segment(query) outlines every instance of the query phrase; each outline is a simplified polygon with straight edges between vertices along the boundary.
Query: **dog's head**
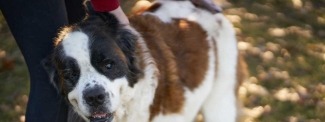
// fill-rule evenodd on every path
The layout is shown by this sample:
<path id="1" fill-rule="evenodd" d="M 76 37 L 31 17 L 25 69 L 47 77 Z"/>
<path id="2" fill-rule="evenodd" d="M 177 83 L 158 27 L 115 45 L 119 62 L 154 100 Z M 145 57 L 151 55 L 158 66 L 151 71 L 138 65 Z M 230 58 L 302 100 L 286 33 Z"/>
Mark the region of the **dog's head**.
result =
<path id="1" fill-rule="evenodd" d="M 120 103 L 120 98 L 122 95 L 123 88 L 132 87 L 136 82 L 139 71 L 134 63 L 135 61 L 133 54 L 135 50 L 135 43 L 136 37 L 129 31 L 123 28 L 123 25 L 120 25 L 115 17 L 108 13 L 93 13 L 81 22 L 63 29 L 56 40 L 55 48 L 52 55 L 51 55 L 42 62 L 49 75 L 51 81 L 55 86 L 67 99 L 74 109 L 76 111 L 82 116 L 92 121 L 108 121 L 112 120 L 113 115 Z"/>

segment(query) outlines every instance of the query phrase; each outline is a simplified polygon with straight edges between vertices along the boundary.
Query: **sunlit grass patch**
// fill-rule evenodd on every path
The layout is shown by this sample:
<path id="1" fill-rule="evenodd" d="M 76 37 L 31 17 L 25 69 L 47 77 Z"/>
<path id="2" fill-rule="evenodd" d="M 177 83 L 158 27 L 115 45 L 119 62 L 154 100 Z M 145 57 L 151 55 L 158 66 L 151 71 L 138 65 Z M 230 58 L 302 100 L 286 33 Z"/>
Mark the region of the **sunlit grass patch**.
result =
<path id="1" fill-rule="evenodd" d="M 233 8 L 224 12 L 241 19 L 240 22 L 234 22 L 235 28 L 242 33 L 237 33 L 237 38 L 241 41 L 238 45 L 242 55 L 244 55 L 249 67 L 251 78 L 254 82 L 246 82 L 239 90 L 239 94 L 247 97 L 240 97 L 244 100 L 245 110 L 250 117 L 246 121 L 264 121 L 262 122 L 281 121 L 295 122 L 302 121 L 314 121 L 316 122 L 325 121 L 324 94 L 323 90 L 325 82 L 325 77 L 324 70 L 325 65 L 324 40 L 324 23 L 325 11 L 324 7 L 315 6 L 317 2 L 306 0 L 296 0 L 288 1 L 270 0 L 250 1 L 246 0 L 238 1 L 232 0 Z M 269 106 L 269 112 L 264 112 L 265 106 Z M 268 94 L 260 95 L 266 91 Z"/>

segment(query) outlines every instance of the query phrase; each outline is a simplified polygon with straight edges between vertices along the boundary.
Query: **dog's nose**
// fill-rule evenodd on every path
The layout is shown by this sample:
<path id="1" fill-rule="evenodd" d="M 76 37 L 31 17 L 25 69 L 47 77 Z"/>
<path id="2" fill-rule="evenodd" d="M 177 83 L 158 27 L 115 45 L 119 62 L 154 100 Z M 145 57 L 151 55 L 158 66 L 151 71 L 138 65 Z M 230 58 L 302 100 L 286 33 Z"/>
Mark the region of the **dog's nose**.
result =
<path id="1" fill-rule="evenodd" d="M 87 104 L 93 107 L 96 107 L 103 104 L 106 98 L 106 95 L 104 89 L 100 87 L 94 87 L 96 88 L 92 88 L 84 91 L 84 98 Z"/>

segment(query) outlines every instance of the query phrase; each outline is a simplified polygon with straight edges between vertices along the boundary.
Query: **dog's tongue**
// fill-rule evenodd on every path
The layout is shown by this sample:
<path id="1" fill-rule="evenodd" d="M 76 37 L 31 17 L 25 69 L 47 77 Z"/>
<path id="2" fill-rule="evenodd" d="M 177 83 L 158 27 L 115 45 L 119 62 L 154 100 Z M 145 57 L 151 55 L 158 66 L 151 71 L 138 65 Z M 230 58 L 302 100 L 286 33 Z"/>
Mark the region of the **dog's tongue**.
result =
<path id="1" fill-rule="evenodd" d="M 98 114 L 97 112 L 93 114 L 92 115 L 89 119 L 90 119 L 90 122 L 111 122 L 113 118 L 113 113 L 99 112 Z"/>
<path id="2" fill-rule="evenodd" d="M 97 114 L 93 114 L 92 117 L 95 118 L 102 118 L 106 116 L 106 113 L 95 113 Z"/>

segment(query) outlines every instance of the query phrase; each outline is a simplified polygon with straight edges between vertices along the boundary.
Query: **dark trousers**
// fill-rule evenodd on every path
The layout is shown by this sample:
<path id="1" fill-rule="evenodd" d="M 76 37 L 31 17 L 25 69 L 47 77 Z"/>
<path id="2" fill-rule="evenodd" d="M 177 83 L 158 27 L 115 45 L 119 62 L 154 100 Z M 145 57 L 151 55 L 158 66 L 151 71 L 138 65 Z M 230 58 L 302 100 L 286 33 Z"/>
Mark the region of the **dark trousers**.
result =
<path id="1" fill-rule="evenodd" d="M 30 90 L 29 99 L 26 112 L 26 122 L 63 122 L 67 121 L 68 106 L 65 100 L 62 96 L 58 95 L 56 91 L 49 81 L 48 76 L 40 64 L 41 60 L 50 54 L 53 48 L 53 39 L 57 34 L 58 30 L 62 27 L 69 24 L 74 23 L 82 19 L 85 14 L 82 4 L 83 0 L 7 0 L 0 0 L 0 8 L 18 45 L 24 57 L 27 64 L 30 76 Z"/>

